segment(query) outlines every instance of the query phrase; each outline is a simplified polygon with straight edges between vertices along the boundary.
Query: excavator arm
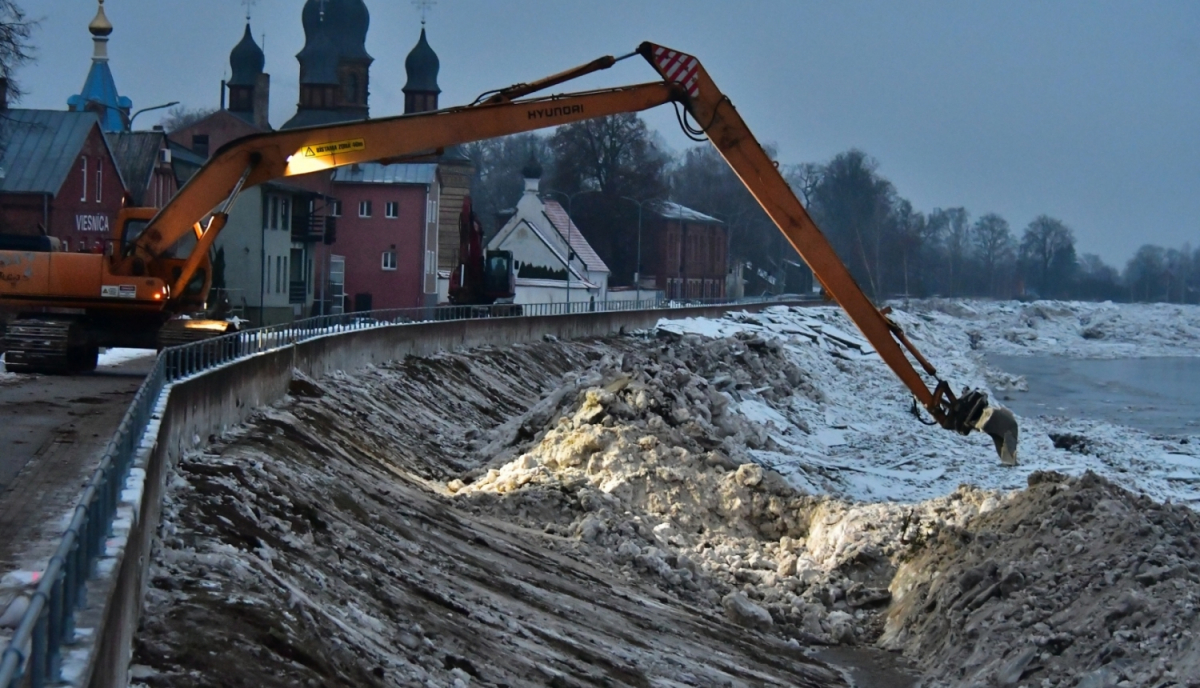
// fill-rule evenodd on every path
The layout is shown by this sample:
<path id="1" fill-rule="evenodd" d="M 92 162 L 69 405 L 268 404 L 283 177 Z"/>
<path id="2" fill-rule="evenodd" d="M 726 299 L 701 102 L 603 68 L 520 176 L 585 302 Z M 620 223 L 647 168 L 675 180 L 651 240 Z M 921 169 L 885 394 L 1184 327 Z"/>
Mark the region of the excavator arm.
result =
<path id="1" fill-rule="evenodd" d="M 894 322 L 867 298 L 729 100 L 717 87 L 696 57 L 647 42 L 622 58 L 605 57 L 533 83 L 519 84 L 491 93 L 471 105 L 432 112 L 253 135 L 224 145 L 157 216 L 127 251 L 127 259 L 153 260 L 162 256 L 181 238 L 195 230 L 198 248 L 209 246 L 224 223 L 226 209 L 240 190 L 279 177 L 313 173 L 355 163 L 415 159 L 453 145 L 622 113 L 637 112 L 671 102 L 681 105 L 709 139 L 809 266 L 828 294 L 839 303 L 891 369 L 938 424 L 965 435 L 976 429 L 990 434 L 1002 461 L 1015 464 L 1018 433 L 1015 417 L 1006 409 L 989 405 L 985 392 L 966 390 L 958 397 Z M 623 59 L 641 54 L 659 74 L 660 82 L 561 95 L 528 97 L 540 91 L 611 66 Z M 907 356 L 906 350 L 936 383 L 932 390 Z M 198 261 L 189 261 L 178 283 L 185 284 Z M 194 230 L 199 219 L 211 216 L 206 228 Z"/>

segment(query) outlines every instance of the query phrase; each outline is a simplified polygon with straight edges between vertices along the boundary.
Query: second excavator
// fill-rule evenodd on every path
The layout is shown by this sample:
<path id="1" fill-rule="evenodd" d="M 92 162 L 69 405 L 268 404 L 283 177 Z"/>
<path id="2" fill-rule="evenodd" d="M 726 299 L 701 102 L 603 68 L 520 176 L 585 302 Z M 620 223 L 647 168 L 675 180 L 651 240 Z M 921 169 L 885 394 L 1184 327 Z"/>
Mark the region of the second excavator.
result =
<path id="1" fill-rule="evenodd" d="M 886 363 L 938 426 L 966 435 L 976 429 L 990 435 L 1003 462 L 1016 462 L 1018 427 L 1012 412 L 992 404 L 981 390 L 954 391 L 893 320 L 866 297 L 726 95 L 721 92 L 695 56 L 646 41 L 626 56 L 607 56 L 531 83 L 521 83 L 484 94 L 471 105 L 409 115 L 251 135 L 222 146 L 160 212 L 131 209 L 120 216 L 113 255 L 68 254 L 51 250 L 0 250 L 0 306 L 21 312 L 9 330 L 34 334 L 9 340 L 9 359 L 51 372 L 94 365 L 97 346 L 158 346 L 163 328 L 179 322 L 178 315 L 204 307 L 211 282 L 210 248 L 227 221 L 229 209 L 243 189 L 279 177 L 317 173 L 350 164 L 374 161 L 400 162 L 425 158 L 453 145 L 670 104 L 677 108 L 680 124 L 695 137 L 707 137 L 808 265 L 825 290 L 842 307 Z M 610 68 L 624 59 L 642 56 L 660 77 L 648 83 L 564 94 L 536 95 L 565 82 Z M 220 322 L 192 327 L 219 335 Z"/>

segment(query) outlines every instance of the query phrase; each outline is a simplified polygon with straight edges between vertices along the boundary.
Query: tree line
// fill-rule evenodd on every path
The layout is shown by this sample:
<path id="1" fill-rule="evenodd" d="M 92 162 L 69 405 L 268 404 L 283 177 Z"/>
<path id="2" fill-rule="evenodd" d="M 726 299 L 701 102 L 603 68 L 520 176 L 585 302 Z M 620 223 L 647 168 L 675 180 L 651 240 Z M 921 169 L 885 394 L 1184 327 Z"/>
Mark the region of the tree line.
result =
<path id="1" fill-rule="evenodd" d="M 1120 271 L 1093 253 L 1079 253 L 1073 230 L 1057 218 L 1042 214 L 1018 231 L 996 212 L 974 216 L 964 207 L 935 208 L 923 213 L 901 196 L 892 182 L 879 173 L 878 161 L 854 148 L 823 163 L 780 165 L 783 174 L 865 292 L 875 298 L 944 296 L 1000 298 L 1043 298 L 1200 303 L 1200 249 L 1143 245 Z M 533 156 L 544 170 L 539 187 L 569 209 L 578 226 L 613 271 L 609 283 L 619 285 L 633 281 L 637 201 L 670 200 L 723 220 L 729 230 L 730 259 L 748 262 L 778 276 L 776 291 L 787 291 L 785 262 L 801 259 L 711 145 L 701 144 L 674 155 L 638 115 L 627 113 L 560 127 L 551 134 L 524 134 L 472 143 L 465 147 L 476 169 L 472 194 L 488 233 L 497 231 L 502 210 L 514 206 L 523 189 L 522 170 Z"/>

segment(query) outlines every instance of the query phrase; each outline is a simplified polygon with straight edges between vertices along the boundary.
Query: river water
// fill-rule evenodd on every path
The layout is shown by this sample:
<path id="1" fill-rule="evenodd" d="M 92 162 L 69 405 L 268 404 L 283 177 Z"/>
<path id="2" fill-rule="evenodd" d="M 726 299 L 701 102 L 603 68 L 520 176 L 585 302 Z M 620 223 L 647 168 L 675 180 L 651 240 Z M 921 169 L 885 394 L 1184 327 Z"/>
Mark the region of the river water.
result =
<path id="1" fill-rule="evenodd" d="M 1009 373 L 1026 376 L 1029 392 L 1007 392 L 1000 395 L 1003 402 L 1019 415 L 1041 415 L 1066 416 L 1108 421 L 1141 429 L 1151 433 L 1170 435 L 1200 435 L 1200 358 L 1171 357 L 1131 359 L 1092 360 L 1046 357 L 988 356 L 988 363 Z"/>

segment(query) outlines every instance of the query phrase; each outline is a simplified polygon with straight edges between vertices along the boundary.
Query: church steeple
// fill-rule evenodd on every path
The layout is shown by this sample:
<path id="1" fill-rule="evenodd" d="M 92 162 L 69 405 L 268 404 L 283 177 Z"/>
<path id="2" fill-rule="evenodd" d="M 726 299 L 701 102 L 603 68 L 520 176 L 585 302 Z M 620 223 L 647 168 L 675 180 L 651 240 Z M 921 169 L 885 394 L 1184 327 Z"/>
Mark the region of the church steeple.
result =
<path id="1" fill-rule="evenodd" d="M 402 90 L 405 95 L 405 114 L 430 111 L 438 109 L 438 96 L 440 92 L 437 79 L 440 68 L 440 60 L 427 41 L 426 30 L 422 27 L 418 42 L 407 56 L 405 63 L 407 81 Z"/>
<path id="2" fill-rule="evenodd" d="M 104 0 L 98 0 L 98 11 L 88 27 L 93 39 L 94 46 L 92 64 L 81 93 L 70 97 L 67 102 L 71 111 L 92 111 L 97 113 L 103 130 L 107 132 L 119 132 L 128 130 L 132 101 L 127 97 L 119 96 L 108 62 L 107 44 L 113 28 L 104 11 Z"/>
<path id="3" fill-rule="evenodd" d="M 264 73 L 265 55 L 253 37 L 248 17 L 242 40 L 232 49 L 230 56 L 231 77 L 227 83 L 229 91 L 229 111 L 263 129 L 270 129 L 268 118 L 270 76 Z"/>
<path id="4" fill-rule="evenodd" d="M 370 15 L 364 0 L 307 0 L 302 11 L 302 21 L 306 36 L 305 46 L 297 56 L 300 66 L 301 97 L 297 113 L 283 128 L 363 119 L 369 117 L 369 68 L 374 59 L 366 52 L 365 43 L 370 23 Z"/>

